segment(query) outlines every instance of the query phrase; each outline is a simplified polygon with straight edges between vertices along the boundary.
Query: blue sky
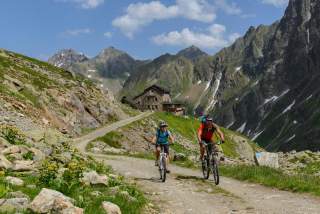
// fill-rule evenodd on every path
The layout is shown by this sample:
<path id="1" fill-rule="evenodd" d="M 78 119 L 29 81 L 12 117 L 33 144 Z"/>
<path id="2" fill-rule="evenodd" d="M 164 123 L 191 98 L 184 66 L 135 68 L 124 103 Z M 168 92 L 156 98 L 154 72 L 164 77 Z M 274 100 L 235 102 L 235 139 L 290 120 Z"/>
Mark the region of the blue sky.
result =
<path id="1" fill-rule="evenodd" d="M 91 57 L 97 55 L 102 49 L 112 46 L 125 51 L 139 59 L 153 58 L 165 53 L 174 53 L 193 44 L 212 54 L 231 43 L 237 37 L 244 34 L 249 27 L 261 24 L 270 24 L 282 17 L 288 0 L 162 0 L 158 1 L 136 0 L 1 0 L 0 7 L 0 48 L 11 50 L 41 59 L 46 59 L 57 51 L 64 48 L 72 48 Z"/>

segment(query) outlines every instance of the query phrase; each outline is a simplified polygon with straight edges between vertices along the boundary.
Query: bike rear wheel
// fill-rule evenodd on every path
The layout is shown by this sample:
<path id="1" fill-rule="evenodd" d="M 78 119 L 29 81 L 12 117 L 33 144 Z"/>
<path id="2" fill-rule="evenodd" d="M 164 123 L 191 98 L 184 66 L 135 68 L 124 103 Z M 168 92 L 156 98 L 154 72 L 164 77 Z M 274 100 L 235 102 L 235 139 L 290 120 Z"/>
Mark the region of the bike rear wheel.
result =
<path id="1" fill-rule="evenodd" d="M 214 179 L 215 184 L 218 185 L 219 183 L 219 173 L 218 164 L 218 160 L 216 156 L 217 155 L 213 155 L 213 157 L 212 162 L 213 160 L 212 167 L 212 171 Z"/>

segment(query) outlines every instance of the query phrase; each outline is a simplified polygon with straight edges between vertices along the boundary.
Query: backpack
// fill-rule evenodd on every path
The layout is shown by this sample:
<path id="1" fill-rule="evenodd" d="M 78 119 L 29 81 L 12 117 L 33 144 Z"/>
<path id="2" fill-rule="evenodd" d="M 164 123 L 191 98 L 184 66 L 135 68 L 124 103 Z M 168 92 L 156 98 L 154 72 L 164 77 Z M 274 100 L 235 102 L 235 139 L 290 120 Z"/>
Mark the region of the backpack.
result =
<path id="1" fill-rule="evenodd" d="M 165 134 L 161 136 L 160 129 L 157 129 L 157 144 L 164 144 L 168 143 L 168 139 L 169 135 L 170 135 L 168 130 L 164 133 L 162 134 Z"/>

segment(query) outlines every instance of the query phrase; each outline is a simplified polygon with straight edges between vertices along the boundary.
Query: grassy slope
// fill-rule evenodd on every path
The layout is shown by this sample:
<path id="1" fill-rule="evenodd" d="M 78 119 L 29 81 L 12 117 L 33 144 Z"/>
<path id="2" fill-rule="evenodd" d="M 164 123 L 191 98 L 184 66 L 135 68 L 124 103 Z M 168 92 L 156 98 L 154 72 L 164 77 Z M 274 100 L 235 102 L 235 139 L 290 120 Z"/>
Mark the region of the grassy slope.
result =
<path id="1" fill-rule="evenodd" d="M 162 120 L 166 121 L 169 125 L 170 129 L 175 132 L 178 132 L 183 136 L 190 140 L 194 143 L 197 143 L 196 133 L 200 125 L 200 121 L 196 119 L 190 118 L 185 118 L 166 113 L 161 112 L 157 112 L 153 117 L 157 120 Z M 236 144 L 231 138 L 232 135 L 239 135 L 239 134 L 224 128 L 221 128 L 223 132 L 225 135 L 225 144 L 221 145 L 222 148 L 225 155 L 229 157 L 236 157 L 240 156 L 237 153 L 236 148 Z M 255 145 L 253 142 L 249 141 L 251 146 L 256 150 Z M 217 135 L 215 138 L 218 139 Z"/>
<path id="2" fill-rule="evenodd" d="M 270 187 L 274 187 L 283 190 L 287 190 L 295 192 L 306 192 L 311 193 L 315 195 L 320 196 L 320 181 L 319 177 L 304 174 L 288 175 L 280 170 L 274 169 L 268 167 L 254 166 L 248 166 L 241 165 L 237 166 L 224 166 L 220 167 L 220 170 L 224 176 L 235 178 L 240 180 L 257 183 Z"/>

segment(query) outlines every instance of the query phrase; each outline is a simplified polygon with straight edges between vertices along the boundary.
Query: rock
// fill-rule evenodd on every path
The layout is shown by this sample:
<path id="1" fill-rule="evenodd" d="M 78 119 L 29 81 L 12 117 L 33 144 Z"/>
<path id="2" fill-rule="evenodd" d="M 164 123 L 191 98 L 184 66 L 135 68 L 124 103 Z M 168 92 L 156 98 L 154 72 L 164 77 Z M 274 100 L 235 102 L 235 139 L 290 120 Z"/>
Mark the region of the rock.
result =
<path id="1" fill-rule="evenodd" d="M 8 140 L 3 139 L 5 138 L 0 137 L 0 148 L 3 149 L 8 147 L 12 145 L 6 141 Z"/>
<path id="2" fill-rule="evenodd" d="M 88 185 L 93 184 L 101 184 L 108 185 L 108 182 L 109 178 L 105 175 L 100 175 L 95 171 L 92 171 L 88 172 L 84 172 L 83 174 L 83 178 L 81 179 L 82 181 L 83 182 Z"/>
<path id="3" fill-rule="evenodd" d="M 22 154 L 18 153 L 13 153 L 15 154 L 11 154 L 7 156 L 11 161 L 16 160 L 23 160 L 24 159 Z"/>
<path id="4" fill-rule="evenodd" d="M 74 200 L 68 197 L 57 191 L 49 189 L 43 188 L 41 191 L 34 199 L 31 203 L 29 207 L 33 212 L 40 213 L 47 213 L 68 214 L 81 214 L 83 213 L 83 209 L 73 206 Z"/>
<path id="5" fill-rule="evenodd" d="M 94 191 L 90 193 L 91 195 L 97 197 L 102 195 L 103 194 L 99 191 Z"/>
<path id="6" fill-rule="evenodd" d="M 31 185 L 27 185 L 26 187 L 32 189 L 36 188 L 36 185 L 29 184 Z"/>
<path id="7" fill-rule="evenodd" d="M 107 214 L 121 214 L 121 211 L 118 205 L 114 204 L 110 202 L 105 202 L 107 201 L 103 202 L 102 201 L 102 206 L 104 210 L 105 210 Z"/>
<path id="8" fill-rule="evenodd" d="M 22 179 L 14 177 L 8 176 L 5 178 L 5 181 L 12 185 L 18 186 L 22 186 L 24 185 L 24 181 Z"/>
<path id="9" fill-rule="evenodd" d="M 10 169 L 12 168 L 12 164 L 5 156 L 1 155 L 0 156 L 0 169 Z"/>
<path id="10" fill-rule="evenodd" d="M 31 171 L 35 170 L 35 169 L 34 165 L 33 167 L 34 161 L 28 160 L 15 160 L 13 163 L 13 168 L 12 166 L 13 171 Z"/>
<path id="11" fill-rule="evenodd" d="M 130 196 L 130 194 L 126 191 L 121 191 L 119 194 L 126 199 L 131 202 L 137 201 L 138 200 L 134 197 Z"/>
<path id="12" fill-rule="evenodd" d="M 266 166 L 274 168 L 279 168 L 279 158 L 277 153 L 261 152 L 257 153 L 256 154 L 256 160 L 258 165 L 261 166 Z"/>
<path id="13" fill-rule="evenodd" d="M 16 191 L 14 192 L 10 192 L 5 196 L 8 198 L 28 198 L 26 199 L 30 200 L 29 196 L 20 191 Z"/>
<path id="14" fill-rule="evenodd" d="M 173 160 L 176 161 L 183 161 L 187 159 L 185 158 L 187 158 L 185 154 L 181 153 L 175 153 L 174 156 Z"/>
<path id="15" fill-rule="evenodd" d="M 45 154 L 41 151 L 39 149 L 33 148 L 28 149 L 34 154 L 33 159 L 35 161 L 40 161 L 45 159 Z"/>
<path id="16" fill-rule="evenodd" d="M 8 213 L 21 212 L 27 209 L 29 204 L 29 199 L 27 198 L 11 198 L 7 199 L 0 199 L 0 212 L 3 213 Z"/>
<path id="17" fill-rule="evenodd" d="M 117 179 L 118 177 L 118 175 L 113 174 L 109 174 L 108 176 L 113 179 Z"/>
<path id="18" fill-rule="evenodd" d="M 91 152 L 96 153 L 101 153 L 102 151 L 100 148 L 94 147 L 91 149 Z"/>
<path id="19" fill-rule="evenodd" d="M 12 146 L 11 146 L 5 149 L 1 152 L 3 155 L 18 153 L 20 153 L 20 151 L 21 151 L 19 146 L 15 145 L 14 145 Z"/>
<path id="20" fill-rule="evenodd" d="M 120 190 L 119 186 L 114 186 L 116 187 L 112 187 L 108 190 L 110 190 L 110 194 L 113 196 L 114 196 L 120 192 Z"/>
<path id="21" fill-rule="evenodd" d="M 117 154 L 123 154 L 127 151 L 126 150 L 122 149 L 119 149 L 111 147 L 107 147 L 102 150 L 106 153 Z"/>

